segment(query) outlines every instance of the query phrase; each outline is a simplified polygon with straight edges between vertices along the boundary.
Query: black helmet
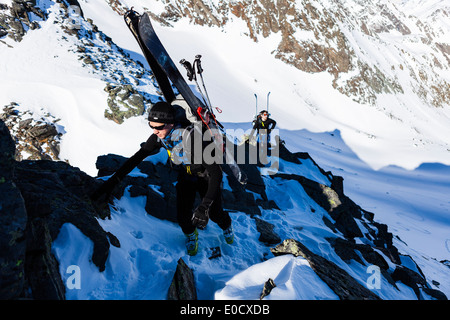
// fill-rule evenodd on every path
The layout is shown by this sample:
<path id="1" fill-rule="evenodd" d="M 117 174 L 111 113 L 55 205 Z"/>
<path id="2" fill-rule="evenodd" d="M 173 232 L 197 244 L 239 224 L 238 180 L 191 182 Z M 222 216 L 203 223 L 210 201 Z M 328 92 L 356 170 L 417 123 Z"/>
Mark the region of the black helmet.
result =
<path id="1" fill-rule="evenodd" d="M 148 118 L 149 121 L 161 123 L 174 123 L 175 121 L 175 110 L 173 106 L 166 102 L 162 101 L 161 101 L 154 104 L 149 111 Z"/>

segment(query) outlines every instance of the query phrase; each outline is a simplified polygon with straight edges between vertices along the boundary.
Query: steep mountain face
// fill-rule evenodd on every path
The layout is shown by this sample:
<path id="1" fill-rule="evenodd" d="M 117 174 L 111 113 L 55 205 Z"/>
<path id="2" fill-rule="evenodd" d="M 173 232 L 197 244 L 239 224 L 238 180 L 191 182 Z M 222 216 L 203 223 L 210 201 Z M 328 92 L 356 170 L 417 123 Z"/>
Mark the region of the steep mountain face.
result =
<path id="1" fill-rule="evenodd" d="M 80 62 L 80 66 L 99 76 L 106 84 L 104 90 L 108 93 L 107 108 L 104 113 L 105 117 L 119 124 L 128 118 L 142 115 L 145 110 L 145 104 L 158 99 L 155 90 L 155 82 L 152 78 L 152 74 L 140 63 L 130 58 L 130 55 L 114 44 L 111 38 L 100 31 L 91 19 L 84 20 L 78 1 L 59 1 L 60 13 L 50 17 L 61 29 L 64 35 L 58 41 L 67 42 L 67 37 L 77 38 L 74 44 L 70 45 L 68 51 L 73 52 Z M 47 10 L 52 3 L 31 1 L 13 0 L 10 6 L 2 4 L 0 8 L 0 44 L 13 48 L 5 39 L 20 42 L 27 31 L 40 28 L 39 22 L 45 21 L 49 18 Z"/>
<path id="2" fill-rule="evenodd" d="M 361 103 L 376 105 L 379 94 L 415 94 L 426 104 L 436 107 L 442 107 L 450 105 L 450 80 L 442 75 L 449 72 L 450 44 L 445 32 L 444 21 L 450 17 L 450 7 L 442 2 L 434 2 L 437 4 L 424 14 L 417 16 L 404 10 L 404 5 L 399 1 L 345 1 L 324 0 L 312 1 L 308 0 L 294 1 L 283 0 L 275 1 L 208 1 L 196 0 L 190 1 L 160 0 L 165 6 L 164 11 L 153 17 L 164 23 L 176 22 L 180 19 L 188 17 L 192 23 L 214 27 L 225 28 L 227 24 L 237 20 L 243 20 L 247 27 L 246 35 L 257 42 L 261 38 L 276 36 L 280 39 L 277 47 L 273 47 L 273 56 L 303 71 L 311 73 L 328 72 L 333 76 L 332 84 L 335 89 Z M 374 62 L 374 51 L 377 55 Z"/>

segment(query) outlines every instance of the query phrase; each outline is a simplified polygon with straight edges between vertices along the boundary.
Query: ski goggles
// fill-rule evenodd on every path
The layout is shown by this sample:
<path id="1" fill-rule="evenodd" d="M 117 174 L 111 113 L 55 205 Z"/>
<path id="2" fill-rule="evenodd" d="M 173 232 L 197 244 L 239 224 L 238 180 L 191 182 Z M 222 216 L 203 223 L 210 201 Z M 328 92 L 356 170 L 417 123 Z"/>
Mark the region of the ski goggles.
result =
<path id="1" fill-rule="evenodd" d="M 150 125 L 150 122 L 149 124 L 150 128 L 156 130 L 163 130 L 167 125 L 168 124 L 163 124 L 159 126 L 154 126 Z"/>

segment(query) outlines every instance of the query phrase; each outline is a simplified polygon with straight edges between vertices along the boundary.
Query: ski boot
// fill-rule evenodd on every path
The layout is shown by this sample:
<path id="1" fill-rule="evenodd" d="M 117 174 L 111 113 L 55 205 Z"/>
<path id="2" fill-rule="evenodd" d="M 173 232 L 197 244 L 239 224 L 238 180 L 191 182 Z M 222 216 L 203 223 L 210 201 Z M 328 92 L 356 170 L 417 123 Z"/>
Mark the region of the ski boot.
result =
<path id="1" fill-rule="evenodd" d="M 225 239 L 227 243 L 228 244 L 232 244 L 234 241 L 234 234 L 232 226 L 230 225 L 227 229 L 223 230 L 223 234 Z"/>
<path id="2" fill-rule="evenodd" d="M 193 256 L 197 254 L 198 248 L 198 232 L 196 228 L 193 233 L 189 234 L 185 234 L 186 238 L 185 242 L 188 255 Z"/>

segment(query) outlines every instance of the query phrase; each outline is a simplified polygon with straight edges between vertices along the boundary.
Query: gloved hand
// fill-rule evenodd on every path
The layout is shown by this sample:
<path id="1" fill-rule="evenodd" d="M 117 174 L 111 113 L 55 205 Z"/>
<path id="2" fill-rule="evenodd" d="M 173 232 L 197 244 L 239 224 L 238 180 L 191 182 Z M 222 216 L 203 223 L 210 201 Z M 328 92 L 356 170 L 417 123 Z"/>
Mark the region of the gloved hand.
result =
<path id="1" fill-rule="evenodd" d="M 213 201 L 208 199 L 203 199 L 202 203 L 195 209 L 191 220 L 194 225 L 201 229 L 205 228 L 209 220 L 209 211 Z"/>
<path id="2" fill-rule="evenodd" d="M 108 198 L 110 194 L 113 190 L 116 185 L 120 183 L 120 179 L 117 176 L 113 176 L 106 181 L 96 190 L 94 192 L 91 196 L 92 201 L 97 201 L 100 197 L 104 195 Z"/>
<path id="3" fill-rule="evenodd" d="M 247 142 L 249 144 L 253 146 L 256 146 L 257 144 L 257 140 L 255 136 L 253 136 L 249 138 Z"/>

